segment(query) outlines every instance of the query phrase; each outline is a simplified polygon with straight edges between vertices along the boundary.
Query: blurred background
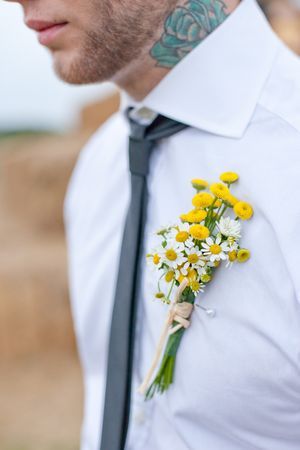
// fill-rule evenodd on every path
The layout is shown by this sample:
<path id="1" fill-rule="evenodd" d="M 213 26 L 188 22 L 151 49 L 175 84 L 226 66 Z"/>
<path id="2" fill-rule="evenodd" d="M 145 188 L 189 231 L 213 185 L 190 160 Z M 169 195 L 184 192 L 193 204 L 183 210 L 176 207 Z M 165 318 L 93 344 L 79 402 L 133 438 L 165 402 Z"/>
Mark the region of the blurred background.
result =
<path id="1" fill-rule="evenodd" d="M 57 80 L 52 71 L 50 58 L 47 52 L 37 44 L 35 35 L 23 26 L 21 11 L 17 5 L 1 2 L 0 10 L 0 248 L 0 450 L 77 450 L 79 446 L 80 425 L 82 412 L 82 383 L 72 326 L 67 283 L 66 253 L 62 217 L 63 200 L 67 184 L 80 149 L 97 127 L 118 108 L 119 95 L 112 85 L 106 84 L 84 87 L 71 87 Z M 284 0 L 262 0 L 261 4 L 275 30 L 296 53 L 300 54 L 300 1 Z"/>

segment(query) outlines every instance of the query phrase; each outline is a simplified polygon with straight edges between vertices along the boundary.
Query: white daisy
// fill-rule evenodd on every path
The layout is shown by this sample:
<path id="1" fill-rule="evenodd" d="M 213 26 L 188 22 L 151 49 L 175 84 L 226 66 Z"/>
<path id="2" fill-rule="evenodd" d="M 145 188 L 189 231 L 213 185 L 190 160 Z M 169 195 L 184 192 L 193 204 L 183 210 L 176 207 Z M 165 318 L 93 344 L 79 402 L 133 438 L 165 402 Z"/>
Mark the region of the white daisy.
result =
<path id="1" fill-rule="evenodd" d="M 206 272 L 205 268 L 207 263 L 205 257 L 202 253 L 199 247 L 194 247 L 190 248 L 186 248 L 185 251 L 187 258 L 187 260 L 183 266 L 179 266 L 176 271 L 176 278 L 178 278 L 182 275 L 183 276 L 187 276 L 191 270 L 195 270 L 198 274 L 198 276 L 202 276 Z"/>
<path id="2" fill-rule="evenodd" d="M 162 262 L 166 263 L 168 267 L 172 268 L 173 269 L 177 269 L 177 267 L 183 265 L 187 260 L 187 259 L 183 253 L 184 249 L 184 244 L 174 241 L 167 241 L 167 244 L 164 248 L 162 245 L 158 252 L 158 254 L 160 257 Z"/>
<path id="3" fill-rule="evenodd" d="M 229 259 L 228 258 L 227 254 L 229 250 L 228 243 L 226 242 L 221 243 L 221 239 L 222 240 L 220 235 L 218 235 L 214 241 L 211 237 L 207 238 L 205 243 L 202 243 L 203 253 L 207 258 L 208 258 L 209 262 L 213 263 L 217 261 L 225 260 Z"/>
<path id="4" fill-rule="evenodd" d="M 199 294 L 204 292 L 204 287 L 206 286 L 202 283 L 197 281 L 193 281 L 195 282 L 191 282 L 190 285 L 191 289 L 195 295 Z"/>
<path id="5" fill-rule="evenodd" d="M 147 265 L 150 267 L 151 271 L 156 271 L 156 270 L 161 268 L 161 257 L 158 255 L 157 250 L 158 249 L 153 249 L 151 253 L 147 255 L 146 256 Z"/>
<path id="6" fill-rule="evenodd" d="M 170 230 L 169 230 L 167 238 L 171 240 L 176 240 L 176 242 L 180 242 L 182 243 L 186 241 L 189 237 L 189 231 L 190 225 L 187 223 L 183 223 L 181 224 L 173 226 Z"/>
<path id="7" fill-rule="evenodd" d="M 238 221 L 234 220 L 229 217 L 223 218 L 225 217 L 221 217 L 220 221 L 216 224 L 220 232 L 223 236 L 230 237 L 237 239 L 241 238 L 241 223 Z"/>
<path id="8" fill-rule="evenodd" d="M 198 246 L 194 246 L 194 247 L 184 249 L 187 256 L 187 263 L 189 263 L 190 267 L 197 270 L 200 268 L 203 268 L 206 264 L 205 258 Z"/>
<path id="9" fill-rule="evenodd" d="M 188 248 L 193 248 L 195 245 L 195 243 L 192 237 L 189 237 L 185 242 L 185 247 Z"/>
<path id="10" fill-rule="evenodd" d="M 239 247 L 238 243 L 233 239 L 228 238 L 227 241 L 230 253 L 232 251 L 237 251 Z"/>
<path id="11" fill-rule="evenodd" d="M 232 241 L 229 237 L 227 241 L 228 243 L 229 249 L 228 260 L 225 267 L 231 269 L 235 261 L 234 255 L 236 257 L 234 254 L 236 254 L 239 248 L 239 247 L 238 243 L 233 240 Z M 231 258 L 231 253 L 233 254 L 233 258 Z"/>
<path id="12" fill-rule="evenodd" d="M 188 271 L 190 266 L 189 262 L 187 262 L 181 266 L 180 267 L 179 265 L 175 271 L 176 280 L 177 278 L 178 280 L 180 276 L 184 276 L 184 277 L 188 275 Z"/>

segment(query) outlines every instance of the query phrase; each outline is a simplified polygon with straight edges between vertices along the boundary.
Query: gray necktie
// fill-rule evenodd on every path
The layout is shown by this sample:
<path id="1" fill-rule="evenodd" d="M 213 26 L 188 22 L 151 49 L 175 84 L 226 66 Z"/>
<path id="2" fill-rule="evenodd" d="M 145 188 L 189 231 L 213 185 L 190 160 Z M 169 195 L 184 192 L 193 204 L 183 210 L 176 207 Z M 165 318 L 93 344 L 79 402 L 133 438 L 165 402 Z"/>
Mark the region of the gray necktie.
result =
<path id="1" fill-rule="evenodd" d="M 101 450 L 123 450 L 125 445 L 130 411 L 131 381 L 135 320 L 136 315 L 139 272 L 139 263 L 140 259 L 147 205 L 147 193 L 146 180 L 149 169 L 149 163 L 151 151 L 158 140 L 168 137 L 186 128 L 187 126 L 157 114 L 146 108 L 128 109 L 127 114 L 130 124 L 131 133 L 129 139 L 129 161 L 131 176 L 131 199 L 124 230 L 115 295 L 111 326 L 109 347 L 104 414 L 102 432 Z"/>

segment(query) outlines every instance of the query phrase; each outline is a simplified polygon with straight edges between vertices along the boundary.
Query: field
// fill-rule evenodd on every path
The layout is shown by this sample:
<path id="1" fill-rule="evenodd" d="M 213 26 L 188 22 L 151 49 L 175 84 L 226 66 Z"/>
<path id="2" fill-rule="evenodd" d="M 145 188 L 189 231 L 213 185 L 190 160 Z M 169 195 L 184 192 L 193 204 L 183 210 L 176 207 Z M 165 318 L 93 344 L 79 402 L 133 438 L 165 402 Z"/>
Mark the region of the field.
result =
<path id="1" fill-rule="evenodd" d="M 119 97 L 114 95 L 98 104 L 93 104 L 82 110 L 81 128 L 64 135 L 27 131 L 10 132 L 0 136 L 0 348 L 0 446 L 1 450 L 77 450 L 79 445 L 83 398 L 81 374 L 77 354 L 71 316 L 67 276 L 67 259 L 62 214 L 64 197 L 69 179 L 80 150 L 93 131 L 118 107 Z"/>

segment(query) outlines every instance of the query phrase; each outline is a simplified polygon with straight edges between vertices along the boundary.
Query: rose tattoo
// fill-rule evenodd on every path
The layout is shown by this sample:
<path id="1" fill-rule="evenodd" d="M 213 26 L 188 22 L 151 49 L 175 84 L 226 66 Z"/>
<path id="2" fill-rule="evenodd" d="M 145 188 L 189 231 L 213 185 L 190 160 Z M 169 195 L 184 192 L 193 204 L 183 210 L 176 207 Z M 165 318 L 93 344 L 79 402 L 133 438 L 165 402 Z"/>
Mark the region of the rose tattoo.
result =
<path id="1" fill-rule="evenodd" d="M 159 41 L 155 43 L 150 52 L 151 57 L 156 60 L 157 66 L 171 68 L 174 66 L 192 50 L 208 35 L 216 28 L 227 18 L 226 5 L 220 0 L 189 0 L 184 6 L 176 8 L 167 18 L 164 25 L 164 32 Z"/>

